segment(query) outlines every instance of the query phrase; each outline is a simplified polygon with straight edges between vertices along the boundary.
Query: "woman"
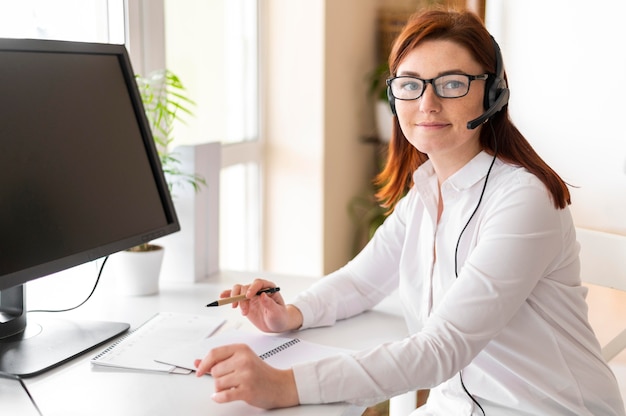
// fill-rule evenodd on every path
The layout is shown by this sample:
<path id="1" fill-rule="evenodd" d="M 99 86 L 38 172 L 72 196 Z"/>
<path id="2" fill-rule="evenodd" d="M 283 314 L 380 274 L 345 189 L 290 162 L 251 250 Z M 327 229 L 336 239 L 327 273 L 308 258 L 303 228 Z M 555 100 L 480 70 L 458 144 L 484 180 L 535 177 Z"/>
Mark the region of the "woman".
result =
<path id="1" fill-rule="evenodd" d="M 249 300 L 236 305 L 261 331 L 278 332 L 330 324 L 369 309 L 398 287 L 411 337 L 348 356 L 334 357 L 280 371 L 267 366 L 242 344 L 214 349 L 198 365 L 198 376 L 210 371 L 214 377 L 218 403 L 240 399 L 264 408 L 339 401 L 370 404 L 409 390 L 431 389 L 427 404 L 413 412 L 418 415 L 624 415 L 624 408 L 614 375 L 600 355 L 600 347 L 587 320 L 586 291 L 581 285 L 575 231 L 569 209 L 569 192 L 564 182 L 534 151 L 508 117 L 508 91 L 498 46 L 477 17 L 470 13 L 428 11 L 412 19 L 396 40 L 389 61 L 392 78 L 388 81 L 390 102 L 397 117 L 386 166 L 377 179 L 381 189 L 378 196 L 392 212 L 366 247 L 349 264 L 329 275 L 286 306 L 280 294 L 253 296 L 258 290 L 275 284 L 261 280 L 223 292 L 222 297 L 246 293 Z"/>

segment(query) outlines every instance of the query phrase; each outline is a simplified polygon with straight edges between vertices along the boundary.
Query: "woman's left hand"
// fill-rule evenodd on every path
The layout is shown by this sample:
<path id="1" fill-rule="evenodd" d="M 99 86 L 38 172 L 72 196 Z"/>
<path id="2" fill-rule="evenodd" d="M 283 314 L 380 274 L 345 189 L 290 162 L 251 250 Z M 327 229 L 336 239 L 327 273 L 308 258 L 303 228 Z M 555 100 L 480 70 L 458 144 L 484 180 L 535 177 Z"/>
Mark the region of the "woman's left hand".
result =
<path id="1" fill-rule="evenodd" d="M 292 370 L 281 370 L 272 367 L 262 360 L 245 344 L 235 344 L 214 348 L 201 360 L 195 360 L 197 377 L 210 373 L 214 380 L 215 392 L 212 397 L 214 401 L 221 403 L 242 400 L 254 406 L 266 409 L 295 406 L 299 404 L 297 390 Z"/>

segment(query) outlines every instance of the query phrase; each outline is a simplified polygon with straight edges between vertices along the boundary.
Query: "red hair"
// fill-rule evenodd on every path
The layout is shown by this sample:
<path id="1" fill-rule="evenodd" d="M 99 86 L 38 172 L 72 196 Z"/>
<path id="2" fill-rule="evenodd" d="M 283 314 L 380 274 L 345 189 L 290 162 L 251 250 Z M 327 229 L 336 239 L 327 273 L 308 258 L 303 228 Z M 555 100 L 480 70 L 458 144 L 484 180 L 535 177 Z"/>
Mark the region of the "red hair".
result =
<path id="1" fill-rule="evenodd" d="M 426 40 L 447 40 L 452 41 L 467 49 L 476 61 L 484 67 L 486 72 L 496 75 L 496 55 L 492 38 L 480 19 L 472 12 L 429 10 L 412 17 L 394 42 L 389 58 L 390 74 L 395 75 L 399 65 L 409 52 Z M 481 147 L 490 154 L 496 153 L 496 140 L 498 157 L 508 163 L 523 167 L 539 178 L 548 190 L 557 209 L 562 209 L 571 203 L 569 191 L 565 182 L 539 156 L 509 118 L 508 104 L 503 109 L 489 119 L 495 138 L 490 128 L 481 128 L 480 137 Z M 374 182 L 380 188 L 376 195 L 380 203 L 391 212 L 398 201 L 412 185 L 412 173 L 422 164 L 428 160 L 428 156 L 418 150 L 409 143 L 400 128 L 397 116 L 394 116 L 392 136 L 388 147 L 386 164 L 382 171 L 377 175 Z"/>

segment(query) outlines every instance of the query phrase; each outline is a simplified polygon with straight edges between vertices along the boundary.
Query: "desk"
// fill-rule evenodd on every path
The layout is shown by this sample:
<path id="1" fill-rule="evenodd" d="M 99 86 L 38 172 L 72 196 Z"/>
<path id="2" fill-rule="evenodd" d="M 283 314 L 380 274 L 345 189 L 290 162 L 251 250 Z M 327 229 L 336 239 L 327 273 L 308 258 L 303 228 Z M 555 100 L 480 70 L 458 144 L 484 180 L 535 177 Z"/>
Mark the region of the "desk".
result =
<path id="1" fill-rule="evenodd" d="M 212 382 L 209 377 L 197 378 L 193 375 L 162 374 L 91 366 L 89 359 L 105 348 L 106 345 L 42 375 L 24 380 L 44 416 L 141 415 L 228 416 L 264 414 L 269 412 L 240 403 L 218 404 L 211 400 Z M 237 311 L 227 306 L 216 308 L 205 308 L 208 302 L 215 299 L 222 290 L 238 283 L 248 282 L 259 274 L 224 272 L 209 278 L 206 282 L 192 284 L 170 283 L 162 284 L 159 295 L 140 297 L 123 297 L 115 294 L 115 288 L 103 281 L 91 300 L 77 311 L 66 313 L 77 318 L 129 322 L 134 329 L 158 312 L 176 312 L 220 316 L 231 322 L 241 322 L 242 327 L 252 327 Z M 333 327 L 311 329 L 298 332 L 296 337 L 315 342 L 354 349 L 368 348 L 383 342 L 404 337 L 407 331 L 398 306 L 389 298 L 376 308 L 351 319 L 339 322 Z M 308 416 L 331 415 L 356 416 L 362 414 L 363 408 L 341 403 L 332 405 L 304 406 L 273 410 L 269 414 L 280 416 Z M 288 301 L 318 279 L 311 278 L 270 276 L 281 288 L 282 296 Z M 28 292 L 37 297 L 37 288 Z M 46 288 L 40 288 L 42 293 L 49 293 Z M 46 284 L 46 279 L 41 279 L 41 285 Z"/>

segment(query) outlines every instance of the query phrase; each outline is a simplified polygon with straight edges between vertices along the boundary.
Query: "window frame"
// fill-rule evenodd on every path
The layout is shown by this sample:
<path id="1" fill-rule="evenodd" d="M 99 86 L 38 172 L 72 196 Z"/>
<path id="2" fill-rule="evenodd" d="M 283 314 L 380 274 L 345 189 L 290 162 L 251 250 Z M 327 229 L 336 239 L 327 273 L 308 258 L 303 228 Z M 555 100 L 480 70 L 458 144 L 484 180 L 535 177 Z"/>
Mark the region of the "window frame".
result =
<path id="1" fill-rule="evenodd" d="M 263 116 L 260 104 L 263 100 L 264 92 L 261 87 L 259 70 L 256 75 L 258 90 L 256 107 L 258 124 L 256 137 L 247 137 L 238 142 L 230 142 L 221 144 L 221 170 L 237 165 L 253 166 L 257 173 L 256 178 L 246 183 L 246 192 L 254 194 L 254 201 L 246 215 L 245 245 L 242 252 L 246 259 L 238 265 L 237 269 L 254 271 L 262 268 L 263 251 L 262 247 L 263 233 L 262 221 L 264 201 L 264 159 L 265 141 L 263 137 Z M 126 11 L 126 43 L 135 72 L 144 74 L 154 70 L 166 67 L 166 54 L 164 0 L 124 0 Z M 257 28 L 259 28 L 262 13 L 260 0 L 256 0 L 257 18 Z M 263 68 L 262 53 L 257 52 L 257 68 Z M 261 39 L 261 31 L 257 29 L 257 51 L 260 51 Z M 220 234 L 227 232 L 220 220 Z M 220 269 L 224 257 L 220 255 Z M 228 268 L 234 268 L 229 264 L 224 264 Z"/>

